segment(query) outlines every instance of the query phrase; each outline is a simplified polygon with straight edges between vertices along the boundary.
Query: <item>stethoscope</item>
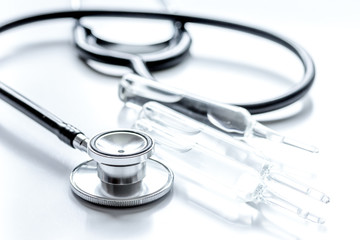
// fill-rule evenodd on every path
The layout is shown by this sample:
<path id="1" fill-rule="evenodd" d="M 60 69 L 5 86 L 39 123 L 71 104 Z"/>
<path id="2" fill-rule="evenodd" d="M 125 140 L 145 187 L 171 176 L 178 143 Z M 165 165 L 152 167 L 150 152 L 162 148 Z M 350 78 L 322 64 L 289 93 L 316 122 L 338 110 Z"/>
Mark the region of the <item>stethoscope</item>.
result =
<path id="1" fill-rule="evenodd" d="M 182 61 L 189 51 L 191 43 L 191 38 L 185 28 L 185 23 L 195 23 L 216 26 L 244 32 L 268 39 L 281 45 L 293 52 L 302 62 L 304 69 L 303 80 L 296 84 L 285 94 L 269 100 L 235 106 L 245 107 L 250 113 L 261 113 L 276 110 L 294 103 L 307 93 L 313 83 L 315 75 L 314 63 L 306 51 L 298 45 L 291 41 L 270 32 L 239 24 L 223 21 L 184 15 L 150 12 L 112 11 L 65 11 L 36 15 L 10 22 L 0 26 L 0 33 L 22 25 L 45 20 L 63 18 L 74 18 L 76 22 L 74 29 L 74 36 L 75 44 L 81 58 L 86 62 L 90 60 L 109 64 L 126 66 L 142 77 L 153 79 L 150 71 L 165 69 L 173 66 Z M 166 195 L 172 189 L 174 176 L 171 170 L 158 161 L 151 159 L 151 155 L 154 149 L 154 142 L 151 137 L 144 133 L 133 130 L 118 130 L 101 133 L 90 139 L 79 130 L 71 125 L 66 123 L 9 87 L 0 81 L 0 97 L 5 101 L 56 135 L 62 141 L 73 148 L 86 152 L 93 160 L 82 163 L 73 170 L 70 177 L 71 188 L 75 194 L 85 200 L 96 204 L 110 206 L 137 206 L 157 200 Z M 79 20 L 84 17 L 119 17 L 146 18 L 168 20 L 174 22 L 174 32 L 170 39 L 159 43 L 145 46 L 139 53 L 137 46 L 109 42 L 94 35 L 90 29 L 83 26 Z M 194 107 L 193 111 L 202 111 Z"/>

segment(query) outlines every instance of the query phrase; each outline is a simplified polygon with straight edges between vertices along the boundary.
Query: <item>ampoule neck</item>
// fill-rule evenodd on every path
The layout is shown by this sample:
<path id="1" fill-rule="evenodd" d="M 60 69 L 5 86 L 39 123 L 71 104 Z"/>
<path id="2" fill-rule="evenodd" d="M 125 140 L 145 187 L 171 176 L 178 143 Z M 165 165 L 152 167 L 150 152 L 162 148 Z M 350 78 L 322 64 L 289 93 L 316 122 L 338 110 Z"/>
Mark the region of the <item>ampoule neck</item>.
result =
<path id="1" fill-rule="evenodd" d="M 255 204 L 256 203 L 263 202 L 267 204 L 272 206 L 279 207 L 289 212 L 295 213 L 297 216 L 304 219 L 318 224 L 322 224 L 326 222 L 325 221 L 324 219 L 305 209 L 301 207 L 294 204 L 290 201 L 284 197 L 273 191 L 263 184 L 260 184 L 256 189 L 253 195 Z"/>
<path id="2" fill-rule="evenodd" d="M 318 148 L 312 145 L 306 144 L 288 137 L 284 136 L 273 130 L 258 122 L 254 121 L 252 125 L 252 130 L 250 134 L 248 135 L 250 135 L 261 138 L 270 140 L 270 141 L 284 144 L 293 147 L 313 153 L 317 153 L 319 152 Z"/>

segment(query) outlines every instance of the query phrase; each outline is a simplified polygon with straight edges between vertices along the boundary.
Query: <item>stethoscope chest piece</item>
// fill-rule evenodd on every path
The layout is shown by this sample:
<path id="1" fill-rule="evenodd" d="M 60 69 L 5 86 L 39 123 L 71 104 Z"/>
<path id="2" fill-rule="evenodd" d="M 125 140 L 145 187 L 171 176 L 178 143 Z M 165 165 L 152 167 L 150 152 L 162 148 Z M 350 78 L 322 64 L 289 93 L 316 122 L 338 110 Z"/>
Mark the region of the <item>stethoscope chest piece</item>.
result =
<path id="1" fill-rule="evenodd" d="M 132 130 L 120 130 L 102 133 L 91 139 L 88 145 L 88 153 L 92 160 L 82 163 L 73 170 L 70 177 L 71 186 L 74 193 L 83 199 L 90 202 L 101 205 L 119 207 L 126 207 L 142 205 L 156 200 L 164 196 L 171 190 L 173 183 L 173 174 L 171 170 L 161 163 L 155 160 L 149 158 L 154 150 L 154 142 L 150 137 L 143 133 Z"/>

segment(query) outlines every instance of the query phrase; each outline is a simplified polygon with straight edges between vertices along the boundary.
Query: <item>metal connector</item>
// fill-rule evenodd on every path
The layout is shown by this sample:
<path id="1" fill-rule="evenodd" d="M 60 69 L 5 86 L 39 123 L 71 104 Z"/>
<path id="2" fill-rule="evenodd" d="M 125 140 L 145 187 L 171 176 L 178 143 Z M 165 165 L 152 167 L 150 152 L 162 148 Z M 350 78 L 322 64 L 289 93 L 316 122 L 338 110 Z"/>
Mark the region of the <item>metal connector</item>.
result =
<path id="1" fill-rule="evenodd" d="M 78 133 L 74 139 L 72 144 L 74 148 L 87 153 L 87 148 L 89 141 L 88 137 L 86 137 L 83 133 L 79 133 L 79 135 Z"/>

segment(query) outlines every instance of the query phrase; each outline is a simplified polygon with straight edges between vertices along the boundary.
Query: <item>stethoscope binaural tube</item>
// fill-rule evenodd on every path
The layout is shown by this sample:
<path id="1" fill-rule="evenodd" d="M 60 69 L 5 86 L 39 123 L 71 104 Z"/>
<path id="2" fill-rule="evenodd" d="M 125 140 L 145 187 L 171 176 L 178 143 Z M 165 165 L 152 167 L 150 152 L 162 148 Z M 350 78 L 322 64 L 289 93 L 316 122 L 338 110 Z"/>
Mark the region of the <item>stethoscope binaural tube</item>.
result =
<path id="1" fill-rule="evenodd" d="M 151 72 L 166 69 L 172 67 L 182 62 L 189 52 L 191 44 L 191 38 L 189 34 L 184 28 L 181 23 L 174 23 L 173 26 L 174 32 L 170 39 L 165 41 L 150 45 L 136 45 L 113 43 L 102 39 L 94 34 L 91 29 L 81 24 L 81 21 L 77 21 L 74 27 L 73 33 L 74 43 L 80 57 L 87 65 L 95 70 L 93 66 L 89 64 L 89 60 L 114 65 L 119 65 L 128 67 L 133 70 L 133 72 L 144 77 L 153 79 Z M 120 51 L 118 49 L 126 49 Z"/>
<path id="2" fill-rule="evenodd" d="M 290 40 L 276 34 L 256 28 L 234 23 L 224 21 L 187 16 L 181 15 L 161 14 L 154 16 L 153 13 L 143 13 L 145 18 L 158 18 L 176 21 L 181 34 L 184 35 L 185 41 L 180 41 L 174 48 L 186 53 L 189 51 L 190 43 L 184 46 L 183 42 L 186 42 L 188 34 L 186 30 L 186 23 L 194 23 L 220 27 L 248 33 L 263 38 L 267 39 L 284 47 L 296 55 L 302 63 L 304 70 L 304 74 L 301 81 L 293 86 L 288 92 L 276 97 L 252 103 L 234 104 L 229 104 L 239 107 L 245 108 L 252 114 L 258 114 L 273 111 L 287 106 L 301 99 L 308 91 L 312 85 L 315 77 L 315 69 L 314 64 L 310 56 L 302 47 Z M 177 57 L 169 56 L 173 51 L 163 51 L 168 55 L 162 56 L 163 61 L 149 61 L 146 57 L 139 54 L 134 54 L 122 49 L 118 50 L 110 46 L 117 44 L 105 41 L 98 37 L 94 36 L 90 28 L 87 28 L 87 33 L 79 34 L 79 27 L 76 27 L 74 33 L 74 42 L 80 56 L 87 64 L 89 60 L 114 65 L 127 66 L 135 73 L 141 76 L 155 80 L 150 72 L 163 69 L 169 66 L 172 66 L 180 62 L 185 54 L 182 55 L 178 53 L 172 55 Z M 105 75 L 108 74 L 102 70 L 97 70 L 96 65 L 92 65 L 88 64 L 89 67 Z M 164 68 L 164 62 L 167 63 Z M 92 38 L 92 41 L 87 40 Z"/>
<path id="3" fill-rule="evenodd" d="M 145 18 L 167 20 L 181 23 L 183 26 L 187 23 L 195 23 L 216 26 L 243 32 L 264 38 L 274 42 L 288 49 L 298 57 L 302 64 L 304 69 L 304 73 L 301 81 L 295 85 L 287 92 L 277 97 L 262 101 L 245 104 L 237 104 L 234 106 L 240 106 L 247 109 L 250 113 L 255 114 L 273 111 L 287 106 L 301 99 L 310 89 L 315 79 L 315 67 L 312 59 L 308 53 L 299 45 L 294 42 L 276 34 L 256 28 L 240 24 L 218 20 L 192 16 L 153 12 L 114 11 L 91 10 L 87 11 L 71 11 L 57 12 L 42 14 L 16 20 L 0 26 L 0 33 L 7 30 L 23 25 L 44 20 L 64 18 L 72 18 L 78 20 L 84 17 L 120 17 Z M 135 55 L 135 59 L 132 63 L 128 58 L 124 63 L 127 64 L 136 69 L 141 69 L 145 72 L 147 70 L 142 59 Z M 94 58 L 103 58 L 100 54 L 92 52 Z M 111 62 L 114 58 L 110 58 Z M 125 61 L 120 59 L 119 61 Z"/>

